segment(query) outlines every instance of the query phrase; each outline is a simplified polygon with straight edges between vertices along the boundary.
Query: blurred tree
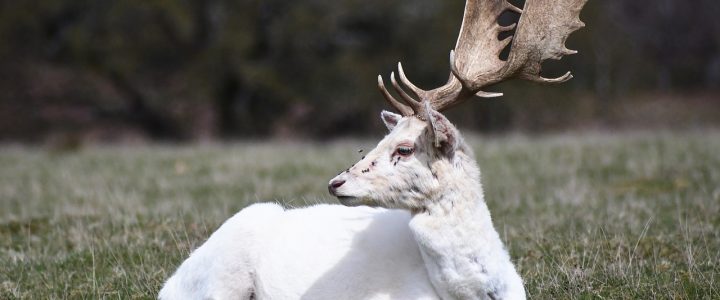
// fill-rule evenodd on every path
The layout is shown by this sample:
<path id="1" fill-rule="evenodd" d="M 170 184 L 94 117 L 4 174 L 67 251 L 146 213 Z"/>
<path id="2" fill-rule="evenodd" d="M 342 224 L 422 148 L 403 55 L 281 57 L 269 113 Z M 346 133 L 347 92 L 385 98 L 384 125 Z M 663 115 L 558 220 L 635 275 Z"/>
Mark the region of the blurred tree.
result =
<path id="1" fill-rule="evenodd" d="M 220 137 L 299 136 L 326 137 L 350 133 L 366 133 L 381 127 L 375 116 L 385 105 L 376 88 L 377 73 L 387 76 L 401 59 L 410 77 L 422 87 L 430 88 L 442 84 L 448 77 L 447 55 L 457 37 L 464 1 L 415 0 L 409 1 L 353 0 L 324 1 L 316 0 L 168 0 L 146 1 L 36 0 L 18 1 L 0 0 L 0 139 L 36 140 L 57 132 L 91 133 L 103 130 L 110 139 L 124 130 L 157 139 L 177 140 Z M 688 89 L 713 90 L 720 86 L 720 24 L 713 20 L 720 6 L 715 0 L 703 0 L 691 6 L 678 0 L 644 1 L 590 1 L 581 17 L 589 26 L 571 36 L 568 44 L 582 53 L 543 65 L 546 74 L 558 74 L 570 69 L 578 76 L 572 82 L 548 89 L 522 82 L 505 84 L 490 89 L 502 89 L 508 96 L 502 100 L 481 100 L 449 113 L 462 125 L 483 130 L 554 127 L 557 114 L 572 114 L 591 106 L 590 118 L 607 118 L 617 98 L 630 93 L 659 89 Z M 503 16 L 499 22 L 513 22 L 518 16 Z M 582 95 L 591 95 L 593 105 L 587 106 Z"/>
<path id="2" fill-rule="evenodd" d="M 649 60 L 655 67 L 654 78 L 656 86 L 661 89 L 669 89 L 675 87 L 692 88 L 707 85 L 709 78 L 704 77 L 712 72 L 709 68 L 717 68 L 711 63 L 720 57 L 720 23 L 715 19 L 720 11 L 720 4 L 714 0 L 698 0 L 690 4 L 682 1 L 670 0 L 641 0 L 639 1 L 612 1 L 606 4 L 607 14 L 623 34 L 627 35 L 632 45 L 623 49 L 618 46 L 616 51 L 625 51 L 626 55 Z"/>

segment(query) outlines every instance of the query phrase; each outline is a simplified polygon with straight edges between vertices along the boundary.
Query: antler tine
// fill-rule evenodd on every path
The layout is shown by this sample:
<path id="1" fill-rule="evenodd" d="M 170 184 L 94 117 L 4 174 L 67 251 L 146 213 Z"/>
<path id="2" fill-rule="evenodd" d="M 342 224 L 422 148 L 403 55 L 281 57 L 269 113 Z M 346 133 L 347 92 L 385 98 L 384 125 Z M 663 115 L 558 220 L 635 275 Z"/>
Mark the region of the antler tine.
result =
<path id="1" fill-rule="evenodd" d="M 398 71 L 401 83 L 410 89 L 410 90 L 414 95 L 416 98 L 421 99 L 422 97 L 426 92 L 426 91 L 419 88 L 412 83 L 406 76 L 402 66 L 401 62 L 398 62 Z"/>
<path id="2" fill-rule="evenodd" d="M 556 83 L 562 83 L 567 81 L 573 78 L 573 76 L 570 71 L 569 71 L 564 74 L 564 75 L 554 78 L 547 78 L 537 75 L 527 75 L 523 76 L 523 78 L 531 81 L 542 83 L 547 83 L 551 84 Z"/>
<path id="3" fill-rule="evenodd" d="M 421 100 L 417 100 L 408 94 L 396 78 L 395 73 L 391 71 L 390 80 L 395 90 L 401 98 L 404 103 L 402 103 L 393 97 L 386 88 L 381 75 L 378 75 L 378 85 L 382 94 L 388 102 L 405 116 L 416 115 L 423 115 L 425 109 Z M 401 63 L 398 63 L 398 70 L 402 84 L 408 88 L 416 97 L 420 98 L 426 91 L 419 88 L 410 82 L 405 75 Z"/>
<path id="4" fill-rule="evenodd" d="M 517 24 L 518 23 L 513 23 L 513 24 L 505 26 L 500 26 L 498 29 L 499 32 L 505 32 L 510 31 L 516 28 Z"/>
<path id="5" fill-rule="evenodd" d="M 400 85 L 397 81 L 393 71 L 391 74 L 391 81 L 396 91 L 402 98 L 414 111 L 414 115 L 424 119 L 426 109 L 423 101 L 416 100 L 406 93 L 404 89 Z"/>
<path id="6" fill-rule="evenodd" d="M 506 10 L 510 10 L 514 12 L 519 14 L 523 13 L 523 10 L 519 8 L 505 0 L 504 0 L 500 2 L 502 2 L 504 6 L 503 7 L 503 11 Z"/>
<path id="7" fill-rule="evenodd" d="M 402 98 L 407 104 L 417 111 L 417 109 L 420 105 L 418 100 L 416 100 L 409 95 L 397 81 L 394 72 L 391 72 L 391 82 L 393 86 L 396 91 Z"/>
<path id="8" fill-rule="evenodd" d="M 384 97 L 389 104 L 397 109 L 402 115 L 409 116 L 414 114 L 413 109 L 409 106 L 401 103 L 392 96 L 385 87 L 383 79 L 381 75 L 378 75 L 378 87 Z"/>

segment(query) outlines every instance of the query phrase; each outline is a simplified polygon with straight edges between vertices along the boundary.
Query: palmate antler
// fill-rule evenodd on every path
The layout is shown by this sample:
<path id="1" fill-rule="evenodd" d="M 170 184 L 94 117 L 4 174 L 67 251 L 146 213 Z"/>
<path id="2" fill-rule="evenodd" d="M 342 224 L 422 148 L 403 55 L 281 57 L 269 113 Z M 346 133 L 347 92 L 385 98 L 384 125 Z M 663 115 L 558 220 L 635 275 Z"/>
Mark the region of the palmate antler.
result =
<path id="1" fill-rule="evenodd" d="M 441 111 L 464 101 L 475 95 L 486 98 L 502 96 L 502 93 L 493 93 L 481 91 L 483 87 L 517 77 L 528 80 L 546 83 L 561 83 L 573 77 L 569 72 L 557 78 L 544 78 L 539 75 L 542 61 L 546 59 L 560 59 L 564 55 L 573 54 L 577 52 L 567 49 L 564 44 L 570 33 L 585 25 L 579 19 L 579 12 L 588 0 L 526 0 L 523 11 L 504 0 L 467 0 L 461 29 L 455 48 L 450 54 L 450 78 L 446 84 L 431 90 L 420 89 L 408 80 L 400 63 L 398 65 L 400 83 L 396 80 L 394 71 L 390 77 L 392 83 L 402 102 L 394 98 L 385 87 L 381 76 L 378 76 L 378 85 L 386 100 L 405 116 L 415 115 L 424 119 L 428 107 L 437 111 Z M 514 29 L 516 24 L 501 27 L 497 22 L 498 17 L 507 9 L 521 14 L 515 34 L 502 40 L 498 40 L 498 34 Z M 502 61 L 499 57 L 500 52 L 509 44 L 514 39 L 507 61 Z M 411 95 L 406 92 L 403 86 L 410 91 Z"/>

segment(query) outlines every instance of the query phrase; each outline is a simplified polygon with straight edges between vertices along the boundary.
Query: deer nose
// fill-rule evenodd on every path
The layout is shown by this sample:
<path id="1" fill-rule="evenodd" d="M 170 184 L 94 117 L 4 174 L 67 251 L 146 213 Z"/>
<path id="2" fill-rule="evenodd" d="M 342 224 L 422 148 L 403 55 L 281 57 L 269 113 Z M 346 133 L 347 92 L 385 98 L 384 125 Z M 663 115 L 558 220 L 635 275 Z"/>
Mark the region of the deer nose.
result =
<path id="1" fill-rule="evenodd" d="M 331 181 L 328 186 L 329 193 L 334 196 L 337 196 L 336 192 L 337 188 L 338 188 L 343 185 L 346 181 L 342 179 L 337 179 Z"/>

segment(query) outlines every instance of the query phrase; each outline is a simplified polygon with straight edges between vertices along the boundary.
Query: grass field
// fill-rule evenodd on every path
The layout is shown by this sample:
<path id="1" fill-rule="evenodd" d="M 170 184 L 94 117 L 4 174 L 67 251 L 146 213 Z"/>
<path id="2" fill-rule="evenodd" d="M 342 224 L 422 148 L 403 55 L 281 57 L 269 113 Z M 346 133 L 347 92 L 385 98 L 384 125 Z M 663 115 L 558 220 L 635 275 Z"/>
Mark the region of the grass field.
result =
<path id="1" fill-rule="evenodd" d="M 326 181 L 359 158 L 357 148 L 372 149 L 375 140 L 314 144 L 264 143 L 194 146 L 93 147 L 70 153 L 58 153 L 37 149 L 7 146 L 0 149 L 0 299 L 93 298 L 153 298 L 165 280 L 195 246 L 199 246 L 218 225 L 241 208 L 258 201 L 276 201 L 292 207 L 321 202 L 336 202 L 326 192 Z M 496 227 L 507 244 L 532 298 L 652 299 L 657 298 L 720 299 L 720 132 L 714 131 L 668 133 L 572 134 L 531 138 L 520 137 L 471 138 L 484 175 L 483 182 Z"/>

